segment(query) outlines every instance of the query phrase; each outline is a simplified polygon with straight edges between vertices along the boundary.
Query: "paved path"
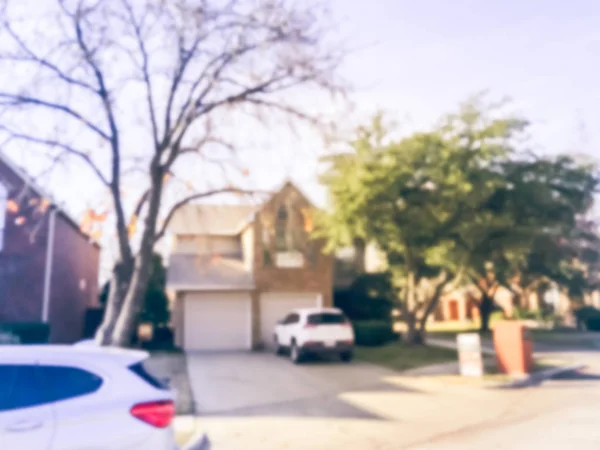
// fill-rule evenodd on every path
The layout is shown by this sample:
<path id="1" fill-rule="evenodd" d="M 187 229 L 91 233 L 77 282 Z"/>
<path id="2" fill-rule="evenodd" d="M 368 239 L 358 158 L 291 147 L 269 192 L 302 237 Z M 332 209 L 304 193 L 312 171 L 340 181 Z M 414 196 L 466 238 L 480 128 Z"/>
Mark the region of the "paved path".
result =
<path id="1" fill-rule="evenodd" d="M 483 389 L 464 386 L 445 386 L 428 378 L 406 376 L 365 364 L 314 363 L 298 367 L 267 354 L 218 355 L 193 357 L 188 359 L 196 380 L 192 382 L 192 389 L 204 398 L 198 399 L 202 416 L 195 419 L 196 430 L 208 433 L 216 449 L 317 449 L 345 448 L 358 449 L 478 449 L 491 445 L 505 449 L 557 448 L 597 449 L 600 441 L 597 413 L 600 402 L 600 353 L 582 353 L 569 355 L 587 363 L 592 368 L 576 377 L 546 382 L 538 387 L 514 390 Z"/>

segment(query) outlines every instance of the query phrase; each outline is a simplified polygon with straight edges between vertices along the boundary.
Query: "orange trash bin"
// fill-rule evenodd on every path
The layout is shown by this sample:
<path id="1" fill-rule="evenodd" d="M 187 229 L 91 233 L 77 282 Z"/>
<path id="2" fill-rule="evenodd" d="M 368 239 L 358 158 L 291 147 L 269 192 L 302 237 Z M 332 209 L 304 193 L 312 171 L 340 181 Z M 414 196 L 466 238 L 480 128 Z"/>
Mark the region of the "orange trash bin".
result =
<path id="1" fill-rule="evenodd" d="M 512 374 L 516 375 L 529 373 L 533 368 L 533 347 L 527 327 L 518 322 L 510 321 L 504 321 L 496 324 L 493 331 L 493 340 L 498 368 L 501 373 Z"/>

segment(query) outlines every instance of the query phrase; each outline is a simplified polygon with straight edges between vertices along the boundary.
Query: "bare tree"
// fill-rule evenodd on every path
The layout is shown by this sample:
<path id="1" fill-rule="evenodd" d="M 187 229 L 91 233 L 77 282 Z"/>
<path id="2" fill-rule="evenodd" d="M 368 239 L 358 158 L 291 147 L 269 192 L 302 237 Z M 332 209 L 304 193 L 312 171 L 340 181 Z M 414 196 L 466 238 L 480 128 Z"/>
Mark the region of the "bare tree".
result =
<path id="1" fill-rule="evenodd" d="M 85 166 L 111 195 L 118 255 L 111 278 L 110 294 L 104 320 L 95 339 L 103 345 L 126 345 L 131 337 L 149 274 L 149 266 L 153 248 L 164 235 L 176 210 L 191 201 L 217 193 L 242 191 L 228 183 L 181 195 L 171 202 L 165 201 L 171 176 L 192 157 L 229 165 L 218 156 L 237 150 L 230 128 L 222 126 L 242 115 L 257 117 L 277 115 L 319 124 L 319 117 L 299 105 L 293 92 L 299 88 L 324 92 L 341 92 L 336 73 L 342 53 L 327 40 L 322 11 L 285 0 L 88 0 L 58 0 L 43 6 L 43 14 L 23 10 L 21 2 L 4 0 L 0 14 L 0 73 L 11 74 L 11 83 L 0 82 L 0 142 L 28 144 L 61 159 Z M 124 178 L 134 171 L 147 186 L 131 206 L 124 198 Z M 134 229 L 138 219 L 144 221 L 137 234 Z"/>

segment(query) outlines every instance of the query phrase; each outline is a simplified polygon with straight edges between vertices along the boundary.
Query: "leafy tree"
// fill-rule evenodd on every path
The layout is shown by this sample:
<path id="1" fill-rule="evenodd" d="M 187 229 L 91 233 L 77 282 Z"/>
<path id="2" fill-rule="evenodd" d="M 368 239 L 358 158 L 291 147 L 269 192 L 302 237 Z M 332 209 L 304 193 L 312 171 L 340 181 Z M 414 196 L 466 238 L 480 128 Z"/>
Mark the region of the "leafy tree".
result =
<path id="1" fill-rule="evenodd" d="M 508 275 L 528 253 L 534 241 L 542 236 L 557 236 L 571 229 L 577 214 L 583 213 L 591 204 L 591 191 L 596 182 L 590 167 L 578 165 L 570 158 L 535 158 L 519 145 L 528 125 L 526 121 L 502 112 L 502 105 L 489 105 L 479 96 L 462 105 L 458 112 L 445 117 L 441 124 L 426 132 L 418 132 L 399 140 L 390 140 L 379 115 L 370 126 L 359 129 L 357 139 L 351 143 L 351 151 L 327 157 L 328 169 L 322 178 L 330 193 L 330 213 L 320 216 L 318 233 L 328 238 L 331 248 L 350 244 L 357 237 L 373 243 L 385 254 L 407 326 L 407 341 L 417 343 L 423 341 L 426 321 L 435 308 L 442 293 L 469 279 L 481 292 L 479 305 L 482 318 L 482 328 L 486 329 L 499 286 L 508 284 Z"/>
<path id="2" fill-rule="evenodd" d="M 457 230 L 456 239 L 460 249 L 468 253 L 468 273 L 481 294 L 479 304 L 482 330 L 487 330 L 489 318 L 495 304 L 495 297 L 501 285 L 511 289 L 517 294 L 523 294 L 535 288 L 541 296 L 552 281 L 576 293 L 573 289 L 584 289 L 583 271 L 577 265 L 597 257 L 597 250 L 593 251 L 594 241 L 599 242 L 593 233 L 583 231 L 581 218 L 591 209 L 598 182 L 594 166 L 579 164 L 568 156 L 540 157 L 525 152 L 513 154 L 511 159 L 502 163 L 501 172 L 504 182 L 497 186 L 488 203 L 492 214 L 476 223 L 465 223 Z M 583 245 L 587 248 L 584 252 L 578 248 Z"/>
<path id="3" fill-rule="evenodd" d="M 0 72 L 12 80 L 0 87 L 0 142 L 9 150 L 22 152 L 24 146 L 39 151 L 48 161 L 90 174 L 90 183 L 94 182 L 111 198 L 109 211 L 89 211 L 84 226 L 100 221 L 111 227 L 117 252 L 104 321 L 95 338 L 102 345 L 126 345 L 138 317 L 152 265 L 152 253 L 178 209 L 190 201 L 220 193 L 248 193 L 238 186 L 248 171 L 241 167 L 230 127 L 250 120 L 251 124 L 297 119 L 316 125 L 324 123 L 296 93 L 310 91 L 316 94 L 339 92 L 342 87 L 336 76 L 342 51 L 327 35 L 327 11 L 294 1 L 144 0 L 61 0 L 38 2 L 35 11 L 26 10 L 18 1 L 0 0 Z M 185 168 L 198 164 L 202 168 L 191 181 L 185 179 Z M 222 183 L 198 173 L 223 172 Z"/>
<path id="4" fill-rule="evenodd" d="M 356 236 L 375 243 L 385 256 L 401 301 L 402 315 L 407 324 L 407 341 L 417 343 L 423 341 L 426 321 L 435 308 L 443 292 L 460 283 L 470 255 L 459 248 L 454 236 L 466 224 L 484 222 L 491 214 L 489 200 L 504 181 L 498 168 L 514 150 L 510 141 L 524 129 L 526 122 L 509 116 L 493 117 L 474 103 L 467 103 L 457 114 L 446 117 L 441 125 L 428 132 L 419 132 L 397 141 L 386 140 L 386 130 L 379 115 L 369 127 L 358 129 L 358 139 L 351 143 L 351 151 L 328 158 L 330 166 L 322 180 L 329 189 L 331 213 L 320 218 L 319 232 L 329 238 L 331 246 L 348 245 Z"/>

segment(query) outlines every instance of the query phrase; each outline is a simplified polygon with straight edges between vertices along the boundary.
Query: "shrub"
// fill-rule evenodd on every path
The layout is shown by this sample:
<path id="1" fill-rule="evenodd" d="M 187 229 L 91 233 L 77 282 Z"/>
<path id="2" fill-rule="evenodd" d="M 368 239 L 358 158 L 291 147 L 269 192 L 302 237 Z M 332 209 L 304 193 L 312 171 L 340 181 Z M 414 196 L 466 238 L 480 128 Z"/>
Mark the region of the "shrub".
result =
<path id="1" fill-rule="evenodd" d="M 361 346 L 379 346 L 398 338 L 393 331 L 392 323 L 388 321 L 378 320 L 370 320 L 368 321 L 357 321 L 353 322 L 355 337 L 355 344 Z"/>
<path id="2" fill-rule="evenodd" d="M 344 290 L 338 290 L 334 292 L 334 305 L 339 308 L 352 320 L 358 321 L 377 320 L 389 320 L 393 303 L 391 300 L 394 295 L 391 285 L 391 279 L 389 273 L 373 273 L 363 274 L 357 277 L 349 288 Z"/>
<path id="3" fill-rule="evenodd" d="M 600 331 L 600 317 L 591 317 L 587 319 L 586 323 L 586 327 L 588 331 Z"/>
<path id="4" fill-rule="evenodd" d="M 600 331 L 600 310 L 591 306 L 583 306 L 574 311 L 575 317 L 577 321 L 578 328 L 582 328 L 582 326 L 585 326 L 585 329 L 592 331 Z"/>
<path id="5" fill-rule="evenodd" d="M 0 332 L 8 333 L 16 336 L 21 344 L 41 344 L 49 342 L 50 328 L 49 324 L 40 322 L 16 322 L 14 323 L 8 323 L 0 324 Z"/>

